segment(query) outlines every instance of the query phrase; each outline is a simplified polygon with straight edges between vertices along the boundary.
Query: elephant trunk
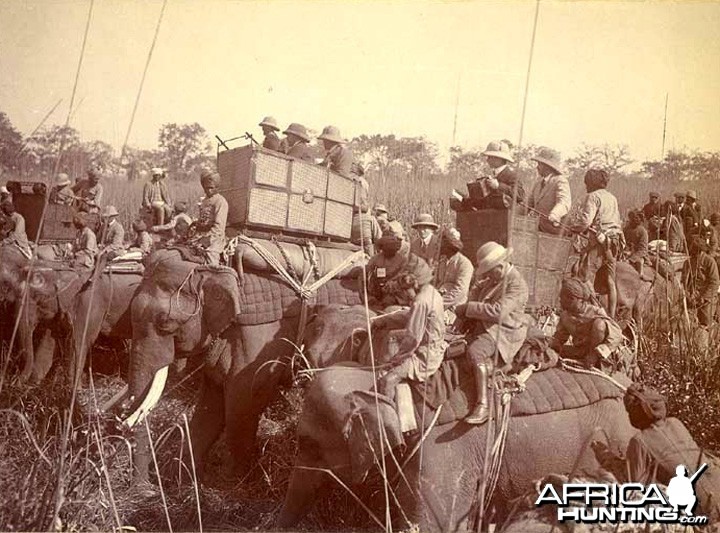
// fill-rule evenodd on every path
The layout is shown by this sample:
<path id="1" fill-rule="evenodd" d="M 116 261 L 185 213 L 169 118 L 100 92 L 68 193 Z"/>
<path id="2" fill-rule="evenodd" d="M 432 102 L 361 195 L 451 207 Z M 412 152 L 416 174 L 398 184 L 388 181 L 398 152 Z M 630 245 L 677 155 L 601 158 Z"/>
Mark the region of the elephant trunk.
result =
<path id="1" fill-rule="evenodd" d="M 283 505 L 279 515 L 275 523 L 275 528 L 292 528 L 307 514 L 311 506 L 317 497 L 317 493 L 324 483 L 327 475 L 324 471 L 307 469 L 300 466 L 296 466 L 293 471 Z"/>

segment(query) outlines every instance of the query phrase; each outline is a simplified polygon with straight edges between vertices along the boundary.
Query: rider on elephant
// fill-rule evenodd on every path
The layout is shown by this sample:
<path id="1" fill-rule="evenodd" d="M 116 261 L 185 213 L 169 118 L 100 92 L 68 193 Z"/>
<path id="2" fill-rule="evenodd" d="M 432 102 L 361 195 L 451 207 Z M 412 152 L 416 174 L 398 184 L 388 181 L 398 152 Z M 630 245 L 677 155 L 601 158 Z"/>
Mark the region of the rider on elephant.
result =
<path id="1" fill-rule="evenodd" d="M 471 262 L 462 252 L 463 244 L 460 238 L 460 234 L 455 228 L 450 228 L 442 233 L 440 242 L 439 259 L 435 274 L 434 284 L 438 289 L 443 298 L 444 307 L 451 310 L 467 301 L 468 295 L 473 274 L 473 266 Z"/>
<path id="2" fill-rule="evenodd" d="M 713 324 L 718 289 L 720 285 L 720 277 L 716 261 L 708 253 L 707 243 L 698 235 L 694 235 L 690 244 L 690 259 L 683 265 L 682 282 L 687 295 L 688 305 L 696 310 L 698 321 L 701 326 L 707 327 Z"/>
<path id="3" fill-rule="evenodd" d="M 491 241 L 482 245 L 478 250 L 476 256 L 475 284 L 469 294 L 468 302 L 457 307 L 456 311 L 457 317 L 469 321 L 471 340 L 468 346 L 467 352 L 473 364 L 477 393 L 477 403 L 473 411 L 464 420 L 471 424 L 483 424 L 490 416 L 488 397 L 488 379 L 495 366 L 494 356 L 498 352 L 504 366 L 510 365 L 526 338 L 529 319 L 523 312 L 529 297 L 529 290 L 526 282 L 520 273 L 508 260 L 513 250 Z"/>
<path id="4" fill-rule="evenodd" d="M 73 224 L 77 231 L 75 240 L 72 249 L 74 258 L 73 263 L 77 266 L 87 268 L 93 268 L 95 259 L 98 253 L 98 249 L 96 235 L 88 225 L 89 221 L 87 213 L 83 212 L 78 212 L 73 217 Z"/>
<path id="5" fill-rule="evenodd" d="M 615 316 L 617 304 L 616 265 L 624 246 L 624 238 L 622 232 L 622 223 L 616 197 L 606 189 L 609 179 L 607 172 L 600 169 L 589 169 L 584 178 L 587 194 L 579 211 L 575 213 L 570 224 L 571 230 L 579 234 L 590 232 L 588 244 L 582 254 L 579 263 L 579 276 L 592 285 L 597 274 L 601 274 L 601 280 L 608 288 L 608 312 L 611 317 Z"/>
<path id="6" fill-rule="evenodd" d="M 385 290 L 388 282 L 394 279 L 404 270 L 412 272 L 427 265 L 424 260 L 410 252 L 409 244 L 404 239 L 404 232 L 400 222 L 394 221 L 389 224 L 389 229 L 377 243 L 379 251 L 371 258 L 366 266 L 366 287 L 368 299 L 368 305 L 374 309 L 384 309 L 390 306 L 399 305 L 399 301 L 395 295 Z"/>
<path id="7" fill-rule="evenodd" d="M 403 271 L 394 282 L 398 284 L 397 297 L 401 305 L 410 305 L 409 310 L 392 313 L 375 318 L 373 326 L 403 330 L 400 339 L 398 353 L 394 355 L 390 361 L 391 367 L 378 382 L 378 391 L 394 400 L 396 386 L 404 379 L 423 382 L 435 373 L 442 362 L 446 346 L 444 341 L 445 327 L 442 295 L 432 286 L 432 271 L 428 265 L 424 264 L 414 272 Z"/>
<path id="8" fill-rule="evenodd" d="M 225 245 L 225 232 L 228 214 L 228 204 L 226 199 L 218 193 L 220 178 L 219 174 L 213 170 L 204 170 L 201 175 L 201 184 L 205 193 L 205 197 L 200 204 L 199 217 L 195 224 L 196 233 L 191 242 L 203 248 L 208 265 L 216 266 L 220 265 L 220 257 Z"/>
<path id="9" fill-rule="evenodd" d="M 629 220 L 623 231 L 627 247 L 626 252 L 627 260 L 638 272 L 642 277 L 643 271 L 643 267 L 648 259 L 648 245 L 649 237 L 648 232 L 644 225 L 644 214 L 640 209 L 630 211 L 628 216 Z"/>
<path id="10" fill-rule="evenodd" d="M 621 328 L 613 319 L 609 317 L 602 307 L 592 302 L 592 293 L 587 284 L 575 278 L 570 278 L 563 281 L 560 294 L 561 312 L 558 326 L 550 346 L 563 356 L 581 361 L 588 367 L 601 367 L 601 362 L 608 359 L 611 353 L 621 345 L 623 337 Z M 566 346 L 566 342 L 572 336 L 572 345 Z"/>
<path id="11" fill-rule="evenodd" d="M 116 256 L 124 254 L 125 248 L 125 231 L 123 226 L 118 220 L 119 213 L 113 205 L 109 205 L 102 211 L 102 216 L 105 220 L 104 235 L 102 241 L 103 247 L 108 256 L 108 260 Z"/>
<path id="12" fill-rule="evenodd" d="M 25 219 L 21 214 L 16 212 L 13 202 L 5 199 L 0 206 L 5 219 L 4 228 L 6 233 L 5 242 L 14 244 L 26 252 L 30 252 L 28 237 L 27 238 Z"/>
<path id="13" fill-rule="evenodd" d="M 648 484 L 655 483 L 668 484 L 675 475 L 678 465 L 682 465 L 692 472 L 703 463 L 713 463 L 698 445 L 682 422 L 674 417 L 668 418 L 665 398 L 653 389 L 642 385 L 632 384 L 626 391 L 624 402 L 631 424 L 640 431 L 629 442 L 626 454 L 628 482 Z M 699 501 L 700 509 L 696 514 L 706 515 L 714 522 L 720 518 L 720 476 L 715 468 L 711 468 L 698 477 L 694 482 L 695 493 Z"/>

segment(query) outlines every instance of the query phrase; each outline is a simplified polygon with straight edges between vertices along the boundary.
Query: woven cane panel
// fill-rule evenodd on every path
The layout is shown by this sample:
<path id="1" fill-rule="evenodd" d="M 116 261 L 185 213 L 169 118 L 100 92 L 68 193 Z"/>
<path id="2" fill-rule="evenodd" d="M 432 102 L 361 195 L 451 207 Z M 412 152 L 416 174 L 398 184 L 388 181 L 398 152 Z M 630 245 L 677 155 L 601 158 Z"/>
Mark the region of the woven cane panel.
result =
<path id="1" fill-rule="evenodd" d="M 514 231 L 534 232 L 538 232 L 538 218 L 534 217 L 519 215 L 515 215 L 513 219 L 513 227 Z"/>
<path id="2" fill-rule="evenodd" d="M 537 306 L 557 306 L 559 303 L 559 296 L 564 273 L 559 271 L 550 271 L 542 269 L 537 269 L 535 279 L 535 301 Z"/>
<path id="3" fill-rule="evenodd" d="M 304 231 L 321 234 L 323 230 L 323 222 L 325 207 L 325 199 L 314 198 L 311 204 L 303 202 L 303 195 L 297 195 L 293 194 L 290 196 L 287 228 L 293 230 Z"/>
<path id="4" fill-rule="evenodd" d="M 327 185 L 328 171 L 326 168 L 313 165 L 298 161 L 294 161 L 292 165 L 291 191 L 295 193 L 302 193 L 309 189 L 312 192 L 313 196 L 325 198 L 327 191 Z"/>
<path id="5" fill-rule="evenodd" d="M 328 201 L 326 207 L 325 223 L 324 230 L 325 234 L 339 237 L 347 239 L 351 238 L 352 222 L 352 206 Z"/>
<path id="6" fill-rule="evenodd" d="M 531 267 L 535 268 L 538 251 L 537 248 L 538 238 L 537 234 L 533 233 L 514 231 L 512 237 L 510 244 L 514 251 L 512 258 L 513 263 L 522 266 Z"/>
<path id="7" fill-rule="evenodd" d="M 218 172 L 221 178 L 220 190 L 235 188 L 247 188 L 247 184 L 249 180 L 250 169 L 253 152 L 252 148 L 248 146 L 246 147 L 237 148 L 218 153 L 217 166 Z"/>
<path id="8" fill-rule="evenodd" d="M 262 152 L 256 151 L 254 158 L 255 167 L 254 170 L 254 180 L 256 184 L 267 185 L 282 188 L 287 188 L 287 178 L 289 165 L 289 161 L 283 158 Z"/>
<path id="9" fill-rule="evenodd" d="M 537 266 L 539 268 L 564 272 L 567 266 L 572 247 L 572 242 L 570 239 L 558 237 L 543 233 L 539 233 L 539 250 L 537 260 Z"/>
<path id="10" fill-rule="evenodd" d="M 256 188 L 250 190 L 248 221 L 249 224 L 260 224 L 284 228 L 286 220 L 288 208 L 288 197 L 286 192 Z"/>
<path id="11" fill-rule="evenodd" d="M 355 188 L 354 181 L 348 178 L 345 178 L 330 171 L 329 175 L 327 196 L 329 200 L 336 201 L 351 205 L 354 203 L 354 190 Z"/>
<path id="12" fill-rule="evenodd" d="M 534 293 L 535 289 L 535 270 L 534 268 L 519 266 L 515 263 L 515 267 L 520 274 L 522 275 L 528 286 L 529 290 L 529 305 L 535 305 Z"/>

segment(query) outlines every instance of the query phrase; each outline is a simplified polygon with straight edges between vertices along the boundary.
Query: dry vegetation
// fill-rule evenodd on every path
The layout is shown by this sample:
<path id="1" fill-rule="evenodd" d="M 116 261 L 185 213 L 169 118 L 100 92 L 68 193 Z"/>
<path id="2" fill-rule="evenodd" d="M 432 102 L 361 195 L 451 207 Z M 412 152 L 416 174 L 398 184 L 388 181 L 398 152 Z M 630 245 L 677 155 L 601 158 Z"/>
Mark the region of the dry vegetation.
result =
<path id="1" fill-rule="evenodd" d="M 0 530 L 114 530 L 125 528 L 152 530 L 198 530 L 201 522 L 204 530 L 263 530 L 271 525 L 281 503 L 291 468 L 296 444 L 294 431 L 302 402 L 302 390 L 285 390 L 263 416 L 258 437 L 260 460 L 244 480 L 233 479 L 228 470 L 229 457 L 221 442 L 214 448 L 207 483 L 202 486 L 164 486 L 162 492 L 154 486 L 137 486 L 131 481 L 130 440 L 110 429 L 110 424 L 88 415 L 122 386 L 126 357 L 101 347 L 94 352 L 94 387 L 86 383 L 78 401 L 77 416 L 66 440 L 63 435 L 67 425 L 64 399 L 68 396 L 57 379 L 33 389 L 19 388 L 5 381 L 0 396 Z M 716 358 L 717 331 L 709 353 L 700 353 L 689 346 L 690 332 L 681 324 L 672 338 L 652 333 L 644 339 L 641 363 L 645 379 L 667 395 L 671 413 L 684 421 L 704 448 L 720 451 L 720 359 Z M 384 202 L 397 217 L 407 224 L 418 212 L 431 211 L 441 223 L 453 220 L 446 201 L 451 186 L 462 190 L 464 184 L 443 180 L 396 178 L 383 185 L 378 178 L 370 176 L 377 200 Z M 183 413 L 191 417 L 200 374 L 178 384 L 175 380 L 150 418 L 159 464 L 173 456 L 184 425 Z M 309 530 L 343 530 L 374 529 L 373 522 L 340 488 L 330 491 L 300 526 Z M 651 188 L 668 197 L 677 188 L 687 188 L 686 184 L 617 181 L 610 186 L 620 199 L 623 210 L 642 204 Z M 106 180 L 107 201 L 116 204 L 127 223 L 139 204 L 141 184 Z M 718 209 L 720 197 L 713 183 L 695 183 L 691 186 L 699 191 L 707 212 Z M 177 198 L 195 202 L 202 192 L 197 185 L 184 183 L 175 188 Z"/>

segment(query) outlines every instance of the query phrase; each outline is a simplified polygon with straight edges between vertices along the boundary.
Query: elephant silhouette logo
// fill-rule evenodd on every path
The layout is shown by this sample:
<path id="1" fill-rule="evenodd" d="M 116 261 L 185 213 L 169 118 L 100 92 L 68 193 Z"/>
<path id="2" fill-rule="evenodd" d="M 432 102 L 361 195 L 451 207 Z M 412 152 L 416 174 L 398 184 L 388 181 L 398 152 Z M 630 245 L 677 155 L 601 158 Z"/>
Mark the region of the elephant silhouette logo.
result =
<path id="1" fill-rule="evenodd" d="M 668 482 L 667 491 L 668 501 L 673 508 L 677 511 L 683 507 L 685 515 L 692 516 L 692 511 L 697 502 L 695 492 L 694 483 L 708 466 L 705 462 L 689 479 L 687 476 L 687 468 L 683 465 L 676 466 L 676 475 Z"/>

